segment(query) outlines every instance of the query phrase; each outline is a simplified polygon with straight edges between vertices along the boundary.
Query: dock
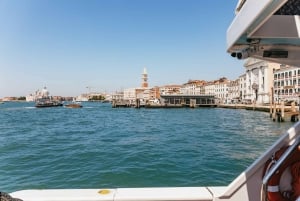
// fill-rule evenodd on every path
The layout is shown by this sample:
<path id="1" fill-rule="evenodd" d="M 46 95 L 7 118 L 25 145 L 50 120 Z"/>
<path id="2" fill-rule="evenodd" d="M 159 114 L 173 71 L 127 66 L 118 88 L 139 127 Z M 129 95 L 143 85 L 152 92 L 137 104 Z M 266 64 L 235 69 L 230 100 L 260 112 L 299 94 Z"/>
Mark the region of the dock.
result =
<path id="1" fill-rule="evenodd" d="M 299 109 L 300 108 L 296 109 L 294 101 L 288 109 L 286 107 L 284 104 L 284 102 L 282 102 L 278 104 L 274 104 L 270 106 L 270 117 L 271 117 L 273 121 L 282 122 L 289 121 L 293 122 L 297 122 L 299 119 Z"/>
<path id="2" fill-rule="evenodd" d="M 146 102 L 146 103 L 140 101 L 140 99 L 131 100 L 117 99 L 113 99 L 112 102 L 112 106 L 113 108 L 126 107 L 131 107 L 138 108 L 142 107 L 149 108 L 183 108 L 190 107 L 188 108 L 209 107 L 217 107 L 217 105 L 215 102 L 215 96 L 211 95 L 161 95 L 161 103 L 157 104 L 157 103 L 154 104 Z"/>
<path id="3" fill-rule="evenodd" d="M 118 100 L 113 100 L 112 103 L 112 107 L 115 108 L 125 108 L 136 107 L 136 106 L 135 104 L 128 101 L 122 100 L 120 100 L 116 101 Z"/>
<path id="4" fill-rule="evenodd" d="M 219 104 L 218 107 L 222 108 L 237 109 L 241 109 L 252 110 L 256 111 L 269 112 L 270 114 L 270 118 L 275 122 L 286 122 L 290 121 L 291 122 L 295 122 L 299 121 L 299 108 L 295 106 L 295 104 L 290 105 L 292 106 L 285 106 L 283 102 L 278 104 L 262 105 L 251 104 L 247 105 L 243 104 Z"/>
<path id="5" fill-rule="evenodd" d="M 166 95 L 161 97 L 163 101 L 159 104 L 141 103 L 140 99 L 132 100 L 112 100 L 112 107 L 115 108 L 125 107 L 130 108 L 140 108 L 142 107 L 151 109 L 151 108 L 155 109 L 162 108 L 191 108 L 210 107 L 214 107 L 234 109 L 241 109 L 257 111 L 268 112 L 270 113 L 270 118 L 275 122 L 285 122 L 289 121 L 291 122 L 295 122 L 299 121 L 299 107 L 296 107 L 294 103 L 291 104 L 291 106 L 285 106 L 284 102 L 271 104 L 267 105 L 256 105 L 255 103 L 251 104 L 216 104 L 214 96 L 200 95 Z"/>

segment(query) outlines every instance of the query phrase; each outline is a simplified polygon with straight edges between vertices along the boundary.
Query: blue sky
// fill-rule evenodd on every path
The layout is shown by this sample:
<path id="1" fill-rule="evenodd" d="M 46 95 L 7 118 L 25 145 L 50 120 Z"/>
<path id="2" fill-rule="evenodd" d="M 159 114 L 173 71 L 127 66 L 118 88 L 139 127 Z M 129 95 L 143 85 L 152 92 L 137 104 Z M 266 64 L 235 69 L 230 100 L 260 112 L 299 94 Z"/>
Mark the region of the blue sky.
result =
<path id="1" fill-rule="evenodd" d="M 213 80 L 224 76 L 234 80 L 244 73 L 243 62 L 232 58 L 226 51 L 226 31 L 234 17 L 234 9 L 238 0 L 220 0 L 214 1 L 200 0 L 69 0 L 0 0 L 0 97 L 26 95 L 46 86 L 52 95 L 75 96 L 88 91 L 86 87 L 90 85 L 92 91 L 112 92 L 128 88 L 140 86 L 143 67 L 147 68 L 150 86 L 159 86 L 169 84 L 182 84 L 191 79 Z"/>

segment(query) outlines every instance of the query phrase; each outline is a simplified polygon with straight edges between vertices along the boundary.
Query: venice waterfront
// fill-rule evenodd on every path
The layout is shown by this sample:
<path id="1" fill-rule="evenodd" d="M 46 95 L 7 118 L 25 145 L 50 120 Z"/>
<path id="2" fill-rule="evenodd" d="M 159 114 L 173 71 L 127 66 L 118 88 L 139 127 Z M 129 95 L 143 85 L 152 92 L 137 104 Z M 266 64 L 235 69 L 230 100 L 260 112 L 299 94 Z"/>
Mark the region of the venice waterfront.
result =
<path id="1" fill-rule="evenodd" d="M 202 186 L 226 186 L 243 171 L 273 143 L 286 130 L 293 125 L 289 122 L 282 123 L 272 122 L 268 113 L 253 111 L 216 108 L 204 108 L 156 109 L 112 108 L 110 104 L 96 103 L 83 103 L 83 108 L 73 109 L 61 107 L 53 108 L 35 108 L 33 103 L 14 103 L 9 102 L 0 105 L 0 191 L 10 192 L 25 189 L 82 188 L 151 187 Z"/>

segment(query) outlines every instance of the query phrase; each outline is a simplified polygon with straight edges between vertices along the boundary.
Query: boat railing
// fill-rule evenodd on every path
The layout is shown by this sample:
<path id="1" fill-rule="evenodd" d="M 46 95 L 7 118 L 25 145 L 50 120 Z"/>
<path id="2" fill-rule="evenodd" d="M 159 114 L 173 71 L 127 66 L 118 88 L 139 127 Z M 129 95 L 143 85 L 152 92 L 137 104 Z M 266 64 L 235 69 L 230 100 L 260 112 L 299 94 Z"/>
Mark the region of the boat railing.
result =
<path id="1" fill-rule="evenodd" d="M 263 201 L 267 201 L 267 185 L 271 177 L 277 172 L 280 167 L 286 160 L 297 147 L 300 143 L 300 136 L 298 136 L 295 140 L 295 142 L 290 146 L 287 149 L 278 160 L 274 165 L 266 174 L 263 178 L 262 190 L 262 194 L 261 199 Z"/>

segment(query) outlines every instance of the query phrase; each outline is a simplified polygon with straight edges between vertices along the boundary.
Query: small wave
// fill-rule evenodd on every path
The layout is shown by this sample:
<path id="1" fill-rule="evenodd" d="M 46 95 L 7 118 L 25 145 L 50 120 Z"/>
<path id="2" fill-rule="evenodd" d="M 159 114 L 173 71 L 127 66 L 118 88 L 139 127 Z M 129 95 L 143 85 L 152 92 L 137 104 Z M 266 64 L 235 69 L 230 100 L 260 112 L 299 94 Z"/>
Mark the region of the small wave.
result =
<path id="1" fill-rule="evenodd" d="M 26 109 L 35 109 L 37 107 L 32 107 L 34 106 L 30 107 L 23 107 Z"/>

